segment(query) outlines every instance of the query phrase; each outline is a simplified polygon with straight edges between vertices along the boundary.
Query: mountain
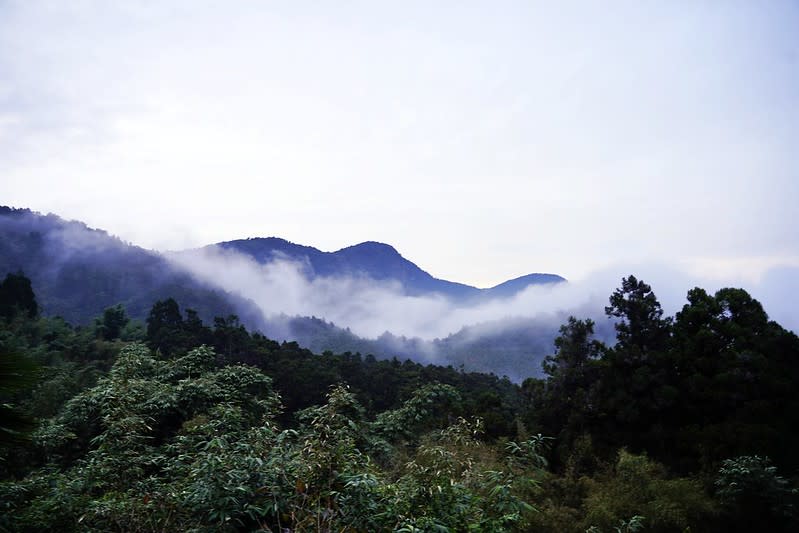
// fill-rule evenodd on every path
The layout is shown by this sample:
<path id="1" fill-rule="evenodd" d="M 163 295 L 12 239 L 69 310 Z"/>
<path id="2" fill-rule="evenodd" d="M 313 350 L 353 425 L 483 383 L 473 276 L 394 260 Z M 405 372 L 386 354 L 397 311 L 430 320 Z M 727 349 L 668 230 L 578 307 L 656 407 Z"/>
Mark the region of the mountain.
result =
<path id="1" fill-rule="evenodd" d="M 559 320 L 529 319 L 497 324 L 469 325 L 443 339 L 427 340 L 398 336 L 388 332 L 375 339 L 364 339 L 349 331 L 346 324 L 336 325 L 321 318 L 302 316 L 272 316 L 267 318 L 248 295 L 225 291 L 218 281 L 204 281 L 159 253 L 129 244 L 99 229 L 93 229 L 78 221 L 67 221 L 53 214 L 43 215 L 29 210 L 0 207 L 0 276 L 21 271 L 30 278 L 40 307 L 45 315 L 59 316 L 76 325 L 88 324 L 108 307 L 122 303 L 131 317 L 144 320 L 155 301 L 173 297 L 183 309 L 192 308 L 208 324 L 215 316 L 239 315 L 242 324 L 277 340 L 294 340 L 313 351 L 358 352 L 382 358 L 398 357 L 505 375 L 518 379 L 540 373 L 540 361 L 551 349 Z M 245 254 L 262 264 L 281 258 L 303 263 L 308 277 L 333 277 L 364 276 L 372 279 L 398 282 L 408 295 L 441 294 L 454 301 L 467 304 L 489 299 L 512 296 L 531 284 L 564 282 L 563 278 L 549 274 L 533 274 L 508 281 L 490 289 L 483 289 L 435 278 L 404 257 L 388 244 L 367 242 L 332 252 L 325 252 L 272 237 L 224 242 L 215 246 Z"/>
<path id="2" fill-rule="evenodd" d="M 238 252 L 249 256 L 259 263 L 266 264 L 277 259 L 288 259 L 306 265 L 305 273 L 309 278 L 365 276 L 378 281 L 396 281 L 401 285 L 406 294 L 414 296 L 438 294 L 460 303 L 473 303 L 490 299 L 511 297 L 529 286 L 565 282 L 563 277 L 553 274 L 530 274 L 507 281 L 491 288 L 483 289 L 459 283 L 436 278 L 404 257 L 394 247 L 383 243 L 368 241 L 332 252 L 325 252 L 309 246 L 298 245 L 275 237 L 228 241 L 209 246 L 205 250 L 215 247 Z M 189 250 L 182 253 L 192 253 L 198 250 Z"/>
<path id="3" fill-rule="evenodd" d="M 108 307 L 122 303 L 131 317 L 144 319 L 156 300 L 172 297 L 185 308 L 194 308 L 204 320 L 209 321 L 215 316 L 238 314 L 243 322 L 252 327 L 261 327 L 263 316 L 255 305 L 241 297 L 201 282 L 188 273 L 174 267 L 159 254 L 124 242 L 100 230 L 90 228 L 81 222 L 64 220 L 55 215 L 42 215 L 26 209 L 14 209 L 0 206 L 0 276 L 20 271 L 30 278 L 39 303 L 45 314 L 62 317 L 73 324 L 86 324 Z"/>
<path id="4" fill-rule="evenodd" d="M 278 338 L 290 338 L 316 353 L 324 352 L 373 354 L 380 358 L 412 359 L 417 362 L 440 365 L 509 377 L 513 381 L 520 382 L 529 377 L 542 375 L 542 362 L 545 356 L 554 353 L 554 339 L 559 333 L 560 326 L 568 320 L 569 313 L 560 312 L 537 317 L 517 317 L 464 326 L 458 331 L 440 339 L 426 340 L 415 337 L 410 338 L 386 332 L 375 339 L 360 338 L 349 330 L 315 317 L 285 317 L 279 322 L 272 321 L 267 327 L 273 328 L 266 335 Z M 597 316 L 595 322 L 595 339 L 611 344 L 615 338 L 615 330 L 612 322 Z M 590 316 L 591 310 L 585 309 L 585 315 Z"/>
<path id="5" fill-rule="evenodd" d="M 538 285 L 551 284 L 565 282 L 565 278 L 558 275 L 545 273 L 533 273 L 510 280 L 504 282 L 489 289 L 484 289 L 486 295 L 490 298 L 508 298 L 520 292 L 531 285 Z"/>

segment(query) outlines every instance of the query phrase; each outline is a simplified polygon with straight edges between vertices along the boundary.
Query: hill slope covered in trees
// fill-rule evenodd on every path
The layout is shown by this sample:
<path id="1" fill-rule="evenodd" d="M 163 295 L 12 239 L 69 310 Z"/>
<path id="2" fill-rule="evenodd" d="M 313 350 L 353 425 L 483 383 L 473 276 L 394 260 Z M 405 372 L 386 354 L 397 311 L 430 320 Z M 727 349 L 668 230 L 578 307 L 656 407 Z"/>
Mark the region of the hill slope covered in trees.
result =
<path id="1" fill-rule="evenodd" d="M 540 372 L 540 362 L 548 351 L 557 332 L 557 320 L 530 319 L 488 327 L 470 324 L 440 340 L 425 340 L 392 334 L 387 323 L 384 335 L 370 339 L 353 334 L 344 323 L 336 325 L 322 318 L 303 316 L 265 316 L 248 294 L 238 294 L 225 290 L 211 279 L 203 280 L 160 254 L 131 245 L 100 230 L 92 229 L 80 222 L 64 220 L 54 215 L 41 215 L 30 210 L 0 207 L 0 275 L 22 271 L 31 279 L 44 314 L 62 317 L 73 324 L 87 324 L 109 307 L 122 304 L 131 318 L 144 320 L 153 301 L 174 298 L 208 322 L 215 316 L 236 315 L 242 324 L 279 340 L 295 340 L 301 345 L 319 352 L 325 351 L 370 353 L 379 358 L 401 357 L 509 376 L 518 381 Z M 373 280 L 398 282 L 410 294 L 445 294 L 466 306 L 487 299 L 515 294 L 532 284 L 549 284 L 564 281 L 558 275 L 534 274 L 510 281 L 491 289 L 480 289 L 435 278 L 401 256 L 390 246 L 377 243 L 365 243 L 330 253 L 274 238 L 231 241 L 218 246 L 247 255 L 260 263 L 267 263 L 277 257 L 305 263 L 310 267 L 309 276 L 366 276 Z"/>
<path id="2" fill-rule="evenodd" d="M 198 280 L 187 272 L 175 268 L 157 253 L 131 245 L 100 230 L 92 229 L 77 221 L 66 221 L 54 215 L 41 215 L 29 210 L 0 207 L 0 275 L 22 271 L 31 279 L 45 314 L 62 317 L 75 324 L 86 324 L 110 305 L 123 304 L 130 315 L 143 320 L 154 301 L 167 297 L 178 298 L 208 321 L 216 314 L 237 314 L 253 328 L 262 323 L 261 313 L 251 302 Z"/>

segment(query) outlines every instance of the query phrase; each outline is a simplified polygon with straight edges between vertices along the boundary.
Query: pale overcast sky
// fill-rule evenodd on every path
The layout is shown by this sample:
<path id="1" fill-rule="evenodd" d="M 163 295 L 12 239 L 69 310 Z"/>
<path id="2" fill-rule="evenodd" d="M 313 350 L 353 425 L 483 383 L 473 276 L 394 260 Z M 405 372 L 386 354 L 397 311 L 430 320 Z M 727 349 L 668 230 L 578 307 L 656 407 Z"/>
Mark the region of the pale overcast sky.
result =
<path id="1" fill-rule="evenodd" d="M 436 276 L 486 287 L 533 270 L 579 278 L 608 265 L 655 261 L 691 269 L 705 276 L 756 277 L 769 269 L 799 265 L 799 3 L 791 1 L 397 2 L 12 1 L 0 0 L 0 203 L 83 220 L 146 248 L 175 249 L 252 236 L 277 236 L 330 251 L 366 240 L 384 241 Z"/>

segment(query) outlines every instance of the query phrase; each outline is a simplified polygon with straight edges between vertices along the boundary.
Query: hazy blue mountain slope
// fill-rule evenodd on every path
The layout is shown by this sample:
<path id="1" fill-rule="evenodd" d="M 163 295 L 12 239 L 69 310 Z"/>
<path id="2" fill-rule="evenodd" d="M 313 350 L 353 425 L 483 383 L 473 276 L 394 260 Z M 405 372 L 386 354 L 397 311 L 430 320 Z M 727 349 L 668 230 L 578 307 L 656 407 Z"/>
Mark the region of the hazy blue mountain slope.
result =
<path id="1" fill-rule="evenodd" d="M 534 273 L 509 280 L 484 291 L 491 298 L 504 298 L 511 297 L 524 289 L 530 285 L 535 285 L 559 283 L 567 281 L 562 277 L 554 274 L 540 273 Z"/>
<path id="2" fill-rule="evenodd" d="M 0 276 L 21 270 L 30 278 L 43 312 L 48 315 L 58 315 L 75 324 L 86 324 L 108 307 L 121 302 L 133 318 L 144 319 L 155 301 L 173 297 L 183 309 L 194 308 L 207 323 L 217 316 L 238 314 L 243 323 L 277 340 L 293 340 L 315 352 L 358 352 L 382 358 L 398 357 L 505 375 L 517 380 L 540 373 L 540 362 L 552 349 L 552 341 L 564 316 L 545 319 L 510 319 L 499 322 L 468 326 L 445 338 L 430 341 L 390 334 L 391 324 L 386 324 L 386 333 L 375 339 L 361 338 L 349 330 L 346 324 L 334 325 L 323 318 L 278 316 L 266 318 L 246 294 L 233 295 L 210 283 L 204 283 L 155 252 L 131 245 L 100 230 L 90 228 L 80 222 L 64 220 L 54 215 L 42 215 L 29 210 L 0 207 Z M 402 256 L 391 246 L 374 242 L 367 242 L 334 252 L 325 252 L 276 238 L 229 241 L 219 246 L 247 254 L 262 264 L 277 258 L 288 258 L 305 263 L 310 276 L 367 276 L 373 279 L 400 282 L 409 294 L 443 294 L 454 300 L 473 302 L 483 298 L 510 297 L 530 284 L 561 282 L 562 277 L 546 274 L 534 274 L 511 280 L 491 289 L 480 289 L 435 278 Z"/>
<path id="3" fill-rule="evenodd" d="M 528 377 L 542 375 L 541 361 L 554 351 L 553 340 L 557 336 L 560 325 L 568 320 L 567 314 L 561 313 L 532 318 L 512 318 L 467 326 L 444 338 L 430 341 L 397 335 L 387 332 L 375 339 L 365 339 L 357 336 L 348 329 L 315 317 L 282 317 L 284 321 L 271 321 L 266 334 L 279 339 L 292 339 L 317 353 L 328 350 L 335 353 L 349 352 L 374 355 L 380 359 L 396 357 L 400 359 L 409 358 L 419 362 L 450 366 L 467 370 L 491 373 L 520 381 Z M 596 322 L 596 338 L 612 343 L 614 336 L 613 323 L 598 316 Z"/>
<path id="4" fill-rule="evenodd" d="M 495 298 L 504 298 L 512 296 L 530 285 L 564 282 L 565 278 L 552 274 L 531 274 L 508 281 L 489 289 L 482 289 L 464 284 L 436 278 L 405 258 L 390 245 L 371 241 L 344 248 L 334 252 L 324 252 L 312 247 L 299 245 L 274 237 L 227 241 L 215 245 L 227 250 L 234 250 L 250 256 L 258 262 L 264 264 L 276 259 L 289 259 L 307 264 L 306 273 L 310 276 L 366 276 L 375 280 L 400 282 L 407 295 L 425 295 L 437 293 L 459 302 L 469 303 Z"/>
<path id="5" fill-rule="evenodd" d="M 92 229 L 80 222 L 64 220 L 54 215 L 41 215 L 29 210 L 0 207 L 0 276 L 21 270 L 30 278 L 42 309 L 47 315 L 58 315 L 75 324 L 87 323 L 109 306 L 122 303 L 132 317 L 144 319 L 156 300 L 174 297 L 183 308 L 193 308 L 206 320 L 234 313 L 239 314 L 243 322 L 254 327 L 262 324 L 261 312 L 250 302 L 200 282 L 187 273 L 174 268 L 158 254 L 129 244 L 100 230 Z"/>

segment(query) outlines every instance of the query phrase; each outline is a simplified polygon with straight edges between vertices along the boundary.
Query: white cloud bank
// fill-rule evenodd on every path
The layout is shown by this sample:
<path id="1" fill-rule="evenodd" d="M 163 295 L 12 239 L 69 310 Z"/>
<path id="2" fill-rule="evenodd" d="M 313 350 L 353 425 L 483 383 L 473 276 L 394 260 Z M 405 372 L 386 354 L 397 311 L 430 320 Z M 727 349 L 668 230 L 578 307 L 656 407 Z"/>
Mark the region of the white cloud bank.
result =
<path id="1" fill-rule="evenodd" d="M 745 268 L 755 258 L 771 257 L 768 269 L 799 253 L 796 207 L 799 191 L 796 157 L 799 136 L 799 5 L 795 2 L 598 2 L 462 1 L 342 2 L 76 1 L 0 1 L 0 192 L 4 203 L 74 217 L 146 247 L 176 249 L 250 236 L 274 235 L 331 249 L 368 239 L 388 242 L 425 261 L 423 268 L 440 276 L 488 287 L 532 268 L 575 278 L 608 265 L 640 260 L 708 259 Z"/>
<path id="2" fill-rule="evenodd" d="M 673 314 L 684 304 L 687 291 L 697 285 L 711 292 L 726 286 L 744 287 L 756 298 L 761 300 L 770 316 L 788 328 L 799 332 L 799 319 L 794 304 L 799 295 L 799 267 L 789 266 L 769 270 L 760 281 L 743 283 L 735 279 L 700 279 L 680 269 L 660 264 L 643 264 L 609 268 L 594 273 L 581 280 L 555 285 L 533 285 L 511 298 L 491 300 L 471 305 L 458 305 L 441 296 L 407 296 L 398 283 L 380 282 L 364 277 L 308 277 L 310 265 L 284 258 L 263 265 L 238 252 L 219 248 L 204 249 L 168 255 L 170 260 L 204 280 L 253 300 L 267 317 L 282 314 L 293 316 L 317 316 L 366 338 L 376 338 L 387 330 L 396 335 L 426 339 L 443 338 L 467 326 L 492 322 L 498 324 L 510 318 L 552 318 L 565 312 L 583 316 L 601 316 L 609 295 L 620 283 L 622 277 L 632 274 L 650 284 L 668 314 Z"/>

